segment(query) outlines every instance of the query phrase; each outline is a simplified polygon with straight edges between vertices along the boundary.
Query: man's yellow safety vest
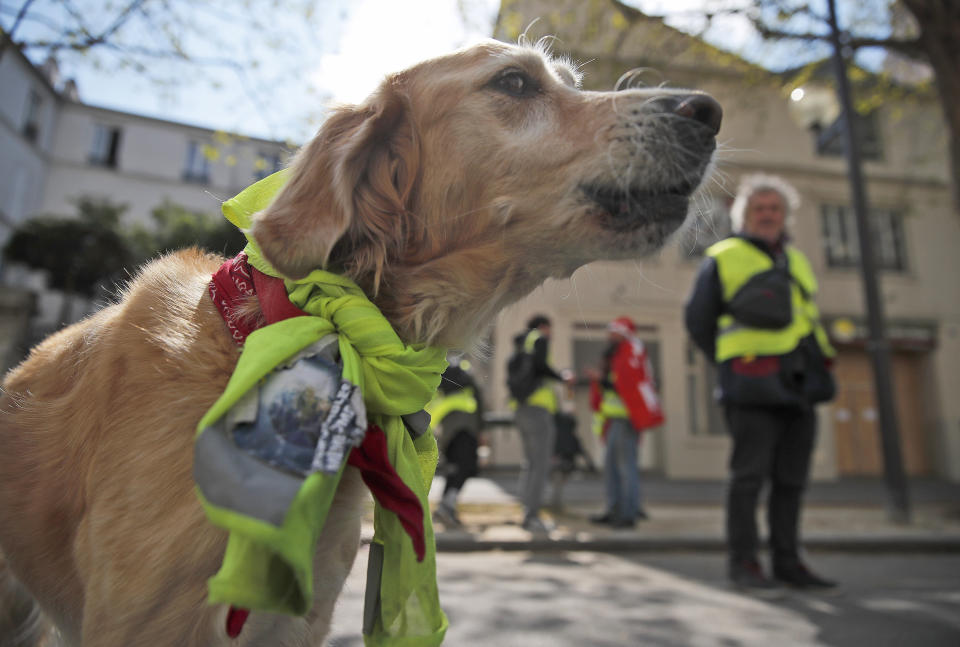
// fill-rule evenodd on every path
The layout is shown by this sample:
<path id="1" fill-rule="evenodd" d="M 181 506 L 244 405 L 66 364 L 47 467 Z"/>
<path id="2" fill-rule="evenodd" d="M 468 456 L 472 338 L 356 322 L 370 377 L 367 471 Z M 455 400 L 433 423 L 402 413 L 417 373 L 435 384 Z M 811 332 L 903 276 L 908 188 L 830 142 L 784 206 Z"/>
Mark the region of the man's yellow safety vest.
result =
<path id="1" fill-rule="evenodd" d="M 450 394 L 444 394 L 438 391 L 432 400 L 424 408 L 431 415 L 430 429 L 434 430 L 443 420 L 446 416 L 453 412 L 458 411 L 470 414 L 476 413 L 478 404 L 473 388 L 467 387 L 463 389 Z"/>
<path id="2" fill-rule="evenodd" d="M 607 419 L 625 419 L 629 417 L 629 413 L 622 399 L 616 391 L 608 388 L 603 390 L 602 399 L 598 410 L 594 412 L 592 420 L 592 432 L 599 436 L 603 434 Z M 609 377 L 611 382 L 613 377 Z"/>
<path id="3" fill-rule="evenodd" d="M 817 287 L 817 282 L 807 259 L 799 250 L 791 246 L 785 247 L 792 279 L 791 294 L 793 315 L 791 323 L 781 329 L 766 329 L 750 327 L 738 321 L 729 313 L 722 313 L 718 319 L 715 359 L 718 364 L 736 357 L 772 356 L 783 355 L 795 349 L 805 337 L 814 334 L 825 356 L 832 357 L 835 353 L 819 320 L 819 312 L 813 300 Z M 706 254 L 715 260 L 724 303 L 728 303 L 752 276 L 774 268 L 774 262 L 770 255 L 743 238 L 731 237 L 718 242 L 706 250 Z"/>
<path id="4" fill-rule="evenodd" d="M 541 384 L 527 399 L 523 404 L 531 406 L 538 406 L 544 408 L 551 414 L 556 413 L 558 406 L 557 396 L 552 384 L 544 380 Z M 536 342 L 542 337 L 542 333 L 538 329 L 534 328 L 529 331 L 524 341 L 524 351 L 533 355 Z"/>

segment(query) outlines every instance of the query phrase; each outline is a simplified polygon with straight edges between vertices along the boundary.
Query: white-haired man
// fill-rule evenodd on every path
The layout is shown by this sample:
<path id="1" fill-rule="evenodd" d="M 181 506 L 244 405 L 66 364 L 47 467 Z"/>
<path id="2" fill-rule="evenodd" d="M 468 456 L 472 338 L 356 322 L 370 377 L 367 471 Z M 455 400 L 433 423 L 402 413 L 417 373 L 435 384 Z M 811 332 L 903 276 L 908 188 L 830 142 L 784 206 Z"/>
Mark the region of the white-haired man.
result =
<path id="1" fill-rule="evenodd" d="M 815 404 L 833 398 L 834 386 L 828 364 L 833 354 L 813 300 L 818 285 L 806 257 L 789 243 L 786 221 L 799 202 L 795 189 L 778 177 L 762 175 L 744 177 L 730 213 L 734 234 L 708 248 L 685 309 L 686 326 L 694 342 L 717 367 L 721 401 L 732 442 L 726 521 L 730 579 L 738 587 L 759 591 L 777 587 L 765 574 L 758 560 L 759 541 L 755 511 L 764 482 L 770 481 L 767 512 L 773 578 L 789 585 L 806 588 L 829 588 L 836 584 L 813 573 L 800 558 L 799 523 L 802 495 L 806 486 L 816 431 Z"/>

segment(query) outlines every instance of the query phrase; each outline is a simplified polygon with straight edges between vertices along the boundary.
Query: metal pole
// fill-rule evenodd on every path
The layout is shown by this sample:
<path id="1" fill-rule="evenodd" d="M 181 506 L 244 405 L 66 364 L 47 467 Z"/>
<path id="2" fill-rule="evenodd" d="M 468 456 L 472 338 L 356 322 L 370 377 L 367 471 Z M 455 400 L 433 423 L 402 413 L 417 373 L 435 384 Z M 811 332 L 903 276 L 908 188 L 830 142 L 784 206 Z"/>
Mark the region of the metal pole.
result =
<path id="1" fill-rule="evenodd" d="M 861 269 L 869 330 L 868 350 L 872 361 L 876 404 L 878 409 L 880 438 L 883 452 L 884 474 L 889 496 L 888 511 L 891 520 L 898 523 L 909 523 L 910 509 L 907 481 L 903 465 L 891 374 L 890 349 L 886 335 L 882 302 L 879 291 L 872 235 L 867 214 L 867 198 L 862 175 L 859 143 L 855 135 L 854 115 L 836 13 L 835 0 L 828 0 L 829 14 L 838 97 L 842 107 L 844 137 L 853 204 L 859 240 Z"/>

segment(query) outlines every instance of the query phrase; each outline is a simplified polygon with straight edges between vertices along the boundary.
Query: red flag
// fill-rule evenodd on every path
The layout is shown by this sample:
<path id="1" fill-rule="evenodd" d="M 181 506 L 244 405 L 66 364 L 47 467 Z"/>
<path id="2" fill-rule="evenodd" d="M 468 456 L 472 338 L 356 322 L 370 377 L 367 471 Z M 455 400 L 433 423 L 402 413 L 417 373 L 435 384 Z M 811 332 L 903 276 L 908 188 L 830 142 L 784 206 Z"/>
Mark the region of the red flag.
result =
<path id="1" fill-rule="evenodd" d="M 643 430 L 661 425 L 665 420 L 653 377 L 652 369 L 643 344 L 640 340 L 633 338 L 620 343 L 611 361 L 611 371 L 614 377 L 613 381 L 617 392 L 628 411 L 631 422 L 636 429 Z"/>

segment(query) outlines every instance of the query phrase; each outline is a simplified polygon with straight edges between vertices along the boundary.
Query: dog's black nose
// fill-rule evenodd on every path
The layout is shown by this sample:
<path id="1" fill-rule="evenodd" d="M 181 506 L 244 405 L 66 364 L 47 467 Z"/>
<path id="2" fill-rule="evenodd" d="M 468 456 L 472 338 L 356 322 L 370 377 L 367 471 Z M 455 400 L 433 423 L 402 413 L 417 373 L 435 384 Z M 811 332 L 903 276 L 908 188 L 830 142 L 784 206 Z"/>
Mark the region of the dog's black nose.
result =
<path id="1" fill-rule="evenodd" d="M 677 115 L 700 122 L 712 129 L 714 135 L 718 134 L 721 124 L 723 111 L 721 106 L 714 98 L 707 94 L 698 93 L 687 96 L 680 99 L 673 111 Z"/>

